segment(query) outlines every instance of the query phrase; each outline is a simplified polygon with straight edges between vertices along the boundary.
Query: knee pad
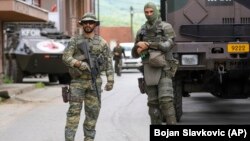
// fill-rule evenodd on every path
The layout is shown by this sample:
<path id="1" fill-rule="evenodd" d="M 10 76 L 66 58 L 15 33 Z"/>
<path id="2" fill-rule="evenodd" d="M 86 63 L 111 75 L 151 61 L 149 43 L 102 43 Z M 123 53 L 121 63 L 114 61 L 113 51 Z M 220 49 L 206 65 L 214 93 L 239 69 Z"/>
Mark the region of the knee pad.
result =
<path id="1" fill-rule="evenodd" d="M 165 97 L 160 97 L 159 100 L 160 105 L 165 104 L 172 103 L 173 101 L 173 97 L 167 96 L 163 96 Z"/>

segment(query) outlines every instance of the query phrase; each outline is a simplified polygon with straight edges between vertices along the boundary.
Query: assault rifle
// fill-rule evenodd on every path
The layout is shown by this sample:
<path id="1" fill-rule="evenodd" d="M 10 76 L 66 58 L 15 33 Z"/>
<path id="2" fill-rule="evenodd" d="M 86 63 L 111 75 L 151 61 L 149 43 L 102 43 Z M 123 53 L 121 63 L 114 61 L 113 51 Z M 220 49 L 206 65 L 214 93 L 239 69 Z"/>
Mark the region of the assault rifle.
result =
<path id="1" fill-rule="evenodd" d="M 99 94 L 96 82 L 96 78 L 99 73 L 100 75 L 100 71 L 98 59 L 91 57 L 88 43 L 85 41 L 81 43 L 78 47 L 84 55 L 85 57 L 86 62 L 89 64 L 91 76 L 92 82 L 95 88 L 97 95 L 97 97 L 100 104 L 101 101 L 99 95 Z"/>

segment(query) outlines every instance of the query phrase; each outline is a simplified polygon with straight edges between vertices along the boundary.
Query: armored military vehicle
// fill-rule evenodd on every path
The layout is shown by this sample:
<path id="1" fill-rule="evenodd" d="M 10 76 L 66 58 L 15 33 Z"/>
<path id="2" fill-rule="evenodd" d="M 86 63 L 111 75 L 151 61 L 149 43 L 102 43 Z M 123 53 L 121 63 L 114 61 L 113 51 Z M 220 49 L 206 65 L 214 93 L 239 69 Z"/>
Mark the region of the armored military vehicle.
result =
<path id="1" fill-rule="evenodd" d="M 184 94 L 194 92 L 208 92 L 217 97 L 224 98 L 248 98 L 250 95 L 250 55 L 249 51 L 250 33 L 250 1 L 246 0 L 161 0 L 161 18 L 172 24 L 177 36 L 175 39 L 176 45 L 174 53 L 175 58 L 179 60 L 180 65 L 174 80 L 175 92 Z M 180 103 L 181 99 L 179 99 L 179 111 L 182 111 Z"/>
<path id="2" fill-rule="evenodd" d="M 5 75 L 12 79 L 14 83 L 21 83 L 24 77 L 27 76 L 40 74 L 42 75 L 44 74 L 48 75 L 50 82 L 55 82 L 59 80 L 59 83 L 64 84 L 70 82 L 70 77 L 67 68 L 63 63 L 61 59 L 62 53 L 67 45 L 69 41 L 69 37 L 61 33 L 57 30 L 52 22 L 42 23 L 16 23 L 12 22 L 10 23 L 5 23 L 4 25 L 5 35 L 7 43 L 4 49 L 5 60 L 4 61 Z"/>

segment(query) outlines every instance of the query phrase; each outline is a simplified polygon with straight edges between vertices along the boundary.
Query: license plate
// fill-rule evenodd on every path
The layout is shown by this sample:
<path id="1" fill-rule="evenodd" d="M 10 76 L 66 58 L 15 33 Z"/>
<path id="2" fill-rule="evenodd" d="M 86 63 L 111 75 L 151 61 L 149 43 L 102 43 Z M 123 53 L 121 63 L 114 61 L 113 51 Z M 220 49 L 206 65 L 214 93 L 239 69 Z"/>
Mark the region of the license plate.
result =
<path id="1" fill-rule="evenodd" d="M 229 53 L 245 53 L 249 52 L 249 44 L 247 43 L 230 43 L 227 45 L 227 49 Z"/>

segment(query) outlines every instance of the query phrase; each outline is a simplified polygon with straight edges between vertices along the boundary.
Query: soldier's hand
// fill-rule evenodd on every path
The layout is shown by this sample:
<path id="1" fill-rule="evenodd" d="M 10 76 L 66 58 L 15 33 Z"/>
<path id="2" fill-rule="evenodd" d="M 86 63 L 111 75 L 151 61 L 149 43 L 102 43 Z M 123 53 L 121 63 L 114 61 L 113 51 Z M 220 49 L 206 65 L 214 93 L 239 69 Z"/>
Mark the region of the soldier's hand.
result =
<path id="1" fill-rule="evenodd" d="M 142 48 L 138 47 L 137 49 L 137 53 L 140 55 L 143 50 Z"/>
<path id="2" fill-rule="evenodd" d="M 109 91 L 113 89 L 113 86 L 114 82 L 107 82 L 107 84 L 106 84 L 104 89 L 107 91 Z"/>
<path id="3" fill-rule="evenodd" d="M 143 50 L 148 49 L 149 45 L 147 42 L 143 42 L 141 41 L 136 44 L 138 47 L 139 48 L 141 48 Z"/>
<path id="4" fill-rule="evenodd" d="M 85 62 L 81 62 L 80 67 L 79 65 L 79 69 L 83 71 L 86 70 L 90 71 L 90 69 L 89 65 Z"/>
<path id="5" fill-rule="evenodd" d="M 76 61 L 74 65 L 75 67 L 79 68 L 81 64 L 81 61 Z"/>

